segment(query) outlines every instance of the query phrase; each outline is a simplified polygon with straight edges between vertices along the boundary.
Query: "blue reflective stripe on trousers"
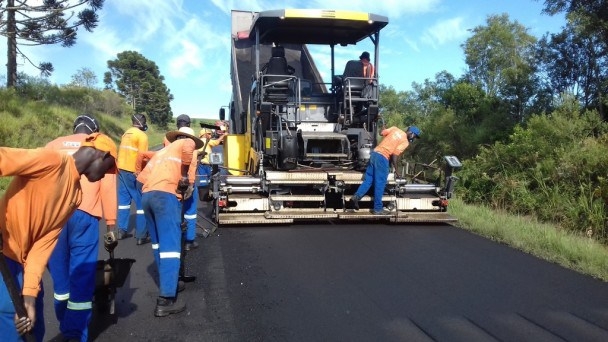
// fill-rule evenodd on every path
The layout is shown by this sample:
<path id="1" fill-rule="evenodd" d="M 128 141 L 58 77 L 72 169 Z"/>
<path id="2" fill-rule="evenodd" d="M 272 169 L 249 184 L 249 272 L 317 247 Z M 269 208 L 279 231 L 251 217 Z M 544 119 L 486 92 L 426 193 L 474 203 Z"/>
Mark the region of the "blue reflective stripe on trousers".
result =
<path id="1" fill-rule="evenodd" d="M 194 185 L 192 196 L 188 199 L 184 201 L 185 209 L 185 216 L 187 225 L 187 229 L 185 233 L 185 238 L 190 241 L 194 240 L 196 235 L 197 206 L 199 198 L 198 191 L 198 187 Z"/>
<path id="2" fill-rule="evenodd" d="M 167 297 L 175 297 L 176 293 L 180 263 L 181 241 L 182 232 L 180 226 L 181 205 L 176 195 L 161 191 L 151 191 L 143 194 L 142 200 L 147 224 L 153 246 L 157 245 L 159 248 L 153 248 L 154 257 L 158 268 L 159 276 L 159 280 L 160 296 Z"/>

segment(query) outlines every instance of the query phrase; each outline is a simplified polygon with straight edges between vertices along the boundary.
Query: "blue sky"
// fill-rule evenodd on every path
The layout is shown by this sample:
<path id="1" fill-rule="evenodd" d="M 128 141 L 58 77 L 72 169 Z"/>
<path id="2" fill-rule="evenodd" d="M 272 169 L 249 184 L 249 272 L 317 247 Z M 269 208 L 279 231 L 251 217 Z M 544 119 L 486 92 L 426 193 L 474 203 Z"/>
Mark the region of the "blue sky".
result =
<path id="1" fill-rule="evenodd" d="M 53 63 L 55 70 L 49 81 L 65 85 L 80 68 L 89 68 L 95 72 L 101 87 L 108 60 L 115 59 L 117 54 L 126 50 L 135 50 L 156 63 L 175 99 L 170 103 L 175 117 L 182 113 L 201 118 L 217 118 L 219 109 L 230 102 L 230 13 L 232 9 L 254 11 L 287 8 L 303 8 L 357 10 L 387 16 L 390 22 L 380 34 L 381 49 L 378 70 L 381 84 L 390 85 L 399 91 L 411 89 L 412 82 L 422 83 L 426 79 L 433 80 L 438 72 L 446 70 L 458 78 L 466 69 L 461 46 L 470 35 L 470 29 L 484 24 L 488 15 L 505 13 L 528 29 L 528 33 L 540 38 L 546 32 L 558 32 L 565 22 L 563 15 L 551 17 L 541 13 L 543 1 L 523 0 L 312 0 L 306 1 L 226 0 L 108 0 L 100 14 L 100 23 L 92 34 L 79 29 L 77 44 L 70 48 L 55 46 L 21 47 L 35 64 L 44 60 Z M 349 59 L 356 59 L 363 50 L 371 50 L 371 44 L 365 41 L 355 46 L 336 51 L 336 66 L 342 66 Z M 329 74 L 328 48 L 311 47 L 315 62 L 325 75 Z M 20 70 L 32 75 L 38 75 L 37 71 L 20 60 Z M 6 45 L 0 43 L 0 63 L 5 66 Z M 5 76 L 5 68 L 0 75 Z"/>

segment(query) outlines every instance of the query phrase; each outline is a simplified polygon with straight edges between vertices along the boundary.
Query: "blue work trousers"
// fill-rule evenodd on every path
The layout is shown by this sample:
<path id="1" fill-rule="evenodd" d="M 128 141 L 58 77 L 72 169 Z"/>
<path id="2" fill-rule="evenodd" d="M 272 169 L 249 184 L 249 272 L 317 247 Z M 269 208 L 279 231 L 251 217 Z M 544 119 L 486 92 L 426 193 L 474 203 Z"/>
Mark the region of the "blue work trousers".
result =
<path id="1" fill-rule="evenodd" d="M 0 281 L 0 340 L 8 342 L 24 341 L 17 333 L 14 322 L 15 310 L 4 281 Z M 44 294 L 42 283 L 40 283 L 41 289 L 36 299 L 36 321 L 32 332 L 38 342 L 43 341 L 45 332 L 43 302 Z M 20 290 L 23 285 L 23 265 L 5 256 L 0 254 L 6 260 L 10 270 Z"/>
<path id="2" fill-rule="evenodd" d="M 150 235 L 154 258 L 158 268 L 160 293 L 160 297 L 175 297 L 177 288 L 180 264 L 181 248 L 181 238 L 182 234 L 180 225 L 181 219 L 181 203 L 174 194 L 161 191 L 151 191 L 143 194 L 142 201 L 148 228 Z"/>
<path id="3" fill-rule="evenodd" d="M 119 229 L 125 231 L 129 232 L 129 222 L 131 211 L 131 203 L 134 202 L 136 207 L 135 232 L 135 238 L 144 238 L 146 235 L 146 221 L 144 216 L 144 212 L 142 208 L 142 204 L 141 183 L 137 182 L 135 173 L 123 170 L 119 170 L 117 180 L 118 194 L 118 201 L 117 224 Z"/>
<path id="4" fill-rule="evenodd" d="M 193 241 L 196 236 L 197 209 L 198 200 L 198 188 L 195 183 L 191 197 L 184 201 L 185 213 L 184 217 L 187 224 L 187 229 L 185 233 L 185 239 L 188 241 Z"/>
<path id="5" fill-rule="evenodd" d="M 49 260 L 48 269 L 53 281 L 55 314 L 59 322 L 59 328 L 65 339 L 78 339 L 82 342 L 88 342 L 88 326 L 92 316 L 92 303 L 95 287 L 95 278 L 99 239 L 99 219 L 81 210 L 76 210 L 67 222 L 61 231 L 57 243 Z"/>
<path id="6" fill-rule="evenodd" d="M 366 170 L 363 182 L 355 193 L 354 196 L 361 198 L 366 194 L 372 185 L 374 186 L 373 195 L 373 210 L 378 212 L 383 210 L 382 196 L 383 196 L 389 172 L 389 161 L 381 154 L 374 151 L 371 154 L 369 163 Z"/>

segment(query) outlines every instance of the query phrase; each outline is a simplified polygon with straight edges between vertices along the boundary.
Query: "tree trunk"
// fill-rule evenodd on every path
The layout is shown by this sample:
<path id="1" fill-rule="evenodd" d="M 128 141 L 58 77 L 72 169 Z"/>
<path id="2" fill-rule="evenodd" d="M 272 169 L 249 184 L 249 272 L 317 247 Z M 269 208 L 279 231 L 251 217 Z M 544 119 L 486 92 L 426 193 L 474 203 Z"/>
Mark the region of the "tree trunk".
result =
<path id="1" fill-rule="evenodd" d="M 7 87 L 15 87 L 17 80 L 17 53 L 16 30 L 16 25 L 14 4 L 14 0 L 8 0 L 7 5 L 7 73 Z"/>

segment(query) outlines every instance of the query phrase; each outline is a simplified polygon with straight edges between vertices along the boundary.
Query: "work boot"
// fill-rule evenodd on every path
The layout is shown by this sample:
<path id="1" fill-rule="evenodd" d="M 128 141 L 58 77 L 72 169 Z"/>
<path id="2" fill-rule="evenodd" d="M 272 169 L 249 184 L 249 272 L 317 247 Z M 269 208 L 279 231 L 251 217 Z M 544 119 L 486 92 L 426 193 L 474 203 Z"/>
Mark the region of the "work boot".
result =
<path id="1" fill-rule="evenodd" d="M 392 214 L 391 211 L 384 209 L 383 209 L 379 211 L 373 211 L 371 212 L 375 215 L 390 215 Z"/>
<path id="2" fill-rule="evenodd" d="M 199 244 L 195 241 L 187 241 L 184 246 L 184 249 L 187 251 L 191 251 L 189 250 L 194 249 L 198 248 Z"/>
<path id="3" fill-rule="evenodd" d="M 154 313 L 156 317 L 162 317 L 181 312 L 186 309 L 186 305 L 180 297 L 157 297 L 157 304 L 155 309 L 155 313 Z"/>
<path id="4" fill-rule="evenodd" d="M 128 233 L 128 232 L 121 229 L 118 229 L 117 239 L 120 240 L 122 240 L 133 236 L 132 234 Z"/>
<path id="5" fill-rule="evenodd" d="M 146 244 L 151 242 L 151 239 L 149 235 L 146 235 L 145 237 L 137 239 L 136 245 L 141 245 Z"/>
<path id="6" fill-rule="evenodd" d="M 358 210 L 360 209 L 359 206 L 358 201 L 359 203 L 360 198 L 354 195 L 353 195 L 350 200 L 349 202 L 352 209 Z"/>
<path id="7" fill-rule="evenodd" d="M 178 293 L 183 291 L 184 289 L 185 291 L 185 282 L 180 280 L 178 282 L 177 291 Z"/>

